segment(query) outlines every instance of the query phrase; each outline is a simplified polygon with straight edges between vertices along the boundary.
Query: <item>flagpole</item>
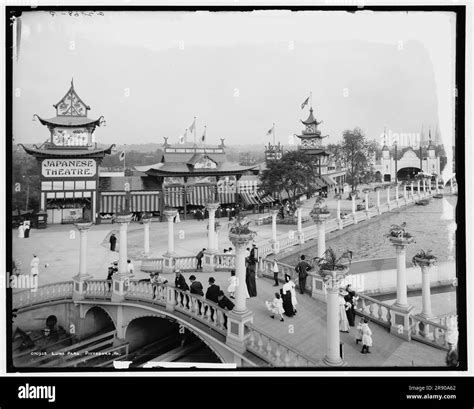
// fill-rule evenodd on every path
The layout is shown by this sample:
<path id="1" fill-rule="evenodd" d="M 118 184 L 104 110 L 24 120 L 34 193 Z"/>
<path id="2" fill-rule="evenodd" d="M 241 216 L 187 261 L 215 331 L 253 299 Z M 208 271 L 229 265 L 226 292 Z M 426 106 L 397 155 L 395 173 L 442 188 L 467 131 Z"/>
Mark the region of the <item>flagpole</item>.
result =
<path id="1" fill-rule="evenodd" d="M 124 158 L 123 157 L 124 164 L 123 168 L 124 174 L 124 178 L 125 176 L 125 162 L 126 158 L 125 157 L 126 157 L 125 150 L 126 144 L 124 144 Z"/>
<path id="2" fill-rule="evenodd" d="M 274 145 L 274 147 L 276 142 L 275 141 L 275 123 L 273 123 L 273 137 Z"/>

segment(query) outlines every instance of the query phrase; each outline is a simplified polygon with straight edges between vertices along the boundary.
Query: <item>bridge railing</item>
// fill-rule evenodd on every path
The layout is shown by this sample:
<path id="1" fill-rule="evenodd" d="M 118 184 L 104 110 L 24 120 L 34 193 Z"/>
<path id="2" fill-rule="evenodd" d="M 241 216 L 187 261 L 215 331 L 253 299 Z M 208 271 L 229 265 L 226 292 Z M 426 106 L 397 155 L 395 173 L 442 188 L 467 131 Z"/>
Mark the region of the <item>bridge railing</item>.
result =
<path id="1" fill-rule="evenodd" d="M 183 271 L 195 271 L 196 269 L 197 264 L 197 260 L 195 256 L 181 256 L 179 257 L 175 257 L 173 258 L 174 262 L 174 268 Z"/>
<path id="2" fill-rule="evenodd" d="M 391 314 L 392 314 L 390 305 L 365 295 L 359 294 L 358 293 L 358 297 L 355 301 L 354 306 L 355 311 L 360 315 L 369 319 L 385 327 L 390 327 L 391 323 Z"/>
<path id="3" fill-rule="evenodd" d="M 217 270 L 223 270 L 227 271 L 230 270 L 235 269 L 235 255 L 233 254 L 220 253 L 214 255 L 214 268 Z"/>
<path id="4" fill-rule="evenodd" d="M 416 315 L 411 317 L 411 338 L 430 345 L 445 350 L 449 350 L 449 346 L 446 339 L 446 336 L 448 328 L 444 325 L 435 322 L 430 320 L 425 319 L 418 315 Z"/>
<path id="5" fill-rule="evenodd" d="M 60 282 L 41 286 L 36 289 L 32 289 L 24 290 L 13 293 L 13 298 L 12 302 L 13 308 L 22 308 L 46 302 L 72 298 L 73 292 L 73 284 L 72 280 L 67 282 Z"/>
<path id="6" fill-rule="evenodd" d="M 274 337 L 258 328 L 252 324 L 246 324 L 245 326 L 249 333 L 246 345 L 246 349 L 250 352 L 256 355 L 273 366 L 296 367 L 310 367 L 321 366 L 317 361 L 298 351 L 282 341 L 274 339 Z"/>
<path id="7" fill-rule="evenodd" d="M 163 271 L 163 258 L 145 258 L 147 259 L 142 259 L 141 264 L 141 268 L 140 266 L 141 271 L 146 272 L 155 272 L 159 271 L 159 272 Z"/>
<path id="8" fill-rule="evenodd" d="M 87 298 L 110 298 L 112 293 L 112 280 L 86 280 L 85 297 Z"/>

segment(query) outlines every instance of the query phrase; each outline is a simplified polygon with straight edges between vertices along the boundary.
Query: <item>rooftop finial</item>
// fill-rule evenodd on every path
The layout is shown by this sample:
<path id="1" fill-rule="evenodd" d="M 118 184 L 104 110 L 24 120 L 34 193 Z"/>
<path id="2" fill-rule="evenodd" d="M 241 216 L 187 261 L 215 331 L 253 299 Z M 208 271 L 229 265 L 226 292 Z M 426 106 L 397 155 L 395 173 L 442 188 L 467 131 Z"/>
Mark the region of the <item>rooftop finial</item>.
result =
<path id="1" fill-rule="evenodd" d="M 71 83 L 71 87 L 74 88 L 73 79 L 73 78 L 72 76 Z"/>

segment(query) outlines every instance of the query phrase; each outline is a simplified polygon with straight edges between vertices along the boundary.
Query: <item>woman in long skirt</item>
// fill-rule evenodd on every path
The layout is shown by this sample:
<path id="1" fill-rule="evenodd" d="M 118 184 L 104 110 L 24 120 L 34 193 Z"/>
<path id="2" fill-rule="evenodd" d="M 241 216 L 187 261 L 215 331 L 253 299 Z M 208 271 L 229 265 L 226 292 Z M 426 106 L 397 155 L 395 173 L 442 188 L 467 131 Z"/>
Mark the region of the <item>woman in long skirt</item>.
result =
<path id="1" fill-rule="evenodd" d="M 297 302 L 296 297 L 296 293 L 295 289 L 296 285 L 295 284 L 291 279 L 291 277 L 287 274 L 285 274 L 285 283 L 283 286 L 283 292 L 285 295 L 288 291 L 289 292 L 291 296 L 291 303 L 293 308 L 293 312 L 295 315 L 297 311 L 296 308 Z"/>
<path id="2" fill-rule="evenodd" d="M 346 309 L 346 302 L 343 296 L 348 295 L 346 291 L 340 291 L 339 296 L 339 328 L 341 332 L 349 332 L 349 323 L 347 318 Z"/>
<path id="3" fill-rule="evenodd" d="M 247 287 L 250 297 L 256 297 L 257 295 L 257 291 L 255 277 L 255 270 L 251 267 L 253 266 L 248 266 L 246 270 L 246 283 Z"/>
<path id="4" fill-rule="evenodd" d="M 294 309 L 291 300 L 291 293 L 292 292 L 288 291 L 284 294 L 282 289 L 280 289 L 280 293 L 283 303 L 284 314 L 289 317 L 295 316 L 294 315 Z"/>
<path id="5" fill-rule="evenodd" d="M 18 228 L 18 238 L 24 238 L 25 227 L 23 223 L 22 222 Z"/>

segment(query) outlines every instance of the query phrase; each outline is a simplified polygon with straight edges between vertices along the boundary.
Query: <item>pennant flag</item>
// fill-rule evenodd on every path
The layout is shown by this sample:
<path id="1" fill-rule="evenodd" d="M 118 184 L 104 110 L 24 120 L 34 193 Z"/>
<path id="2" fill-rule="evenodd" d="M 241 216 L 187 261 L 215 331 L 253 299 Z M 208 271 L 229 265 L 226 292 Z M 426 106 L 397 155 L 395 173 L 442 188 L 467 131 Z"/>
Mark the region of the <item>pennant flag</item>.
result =
<path id="1" fill-rule="evenodd" d="M 301 104 L 301 109 L 303 109 L 307 104 L 308 106 L 308 102 L 310 97 L 307 97 L 305 101 Z"/>
<path id="2" fill-rule="evenodd" d="M 269 135 L 273 133 L 274 131 L 274 126 L 273 124 L 272 128 L 271 128 L 267 131 L 267 135 Z"/>
<path id="3" fill-rule="evenodd" d="M 189 131 L 192 132 L 194 131 L 196 120 L 196 118 L 194 118 L 193 122 L 189 128 Z"/>
<path id="4" fill-rule="evenodd" d="M 179 142 L 180 144 L 184 144 L 187 140 L 187 135 L 188 129 L 186 129 L 184 133 L 184 134 L 179 137 Z"/>
<path id="5" fill-rule="evenodd" d="M 119 160 L 122 161 L 125 159 L 125 151 L 124 151 L 122 152 L 121 152 L 119 156 Z"/>
<path id="6" fill-rule="evenodd" d="M 206 132 L 207 126 L 204 126 L 204 130 L 203 134 L 201 138 L 202 142 L 205 142 L 206 134 Z"/>

